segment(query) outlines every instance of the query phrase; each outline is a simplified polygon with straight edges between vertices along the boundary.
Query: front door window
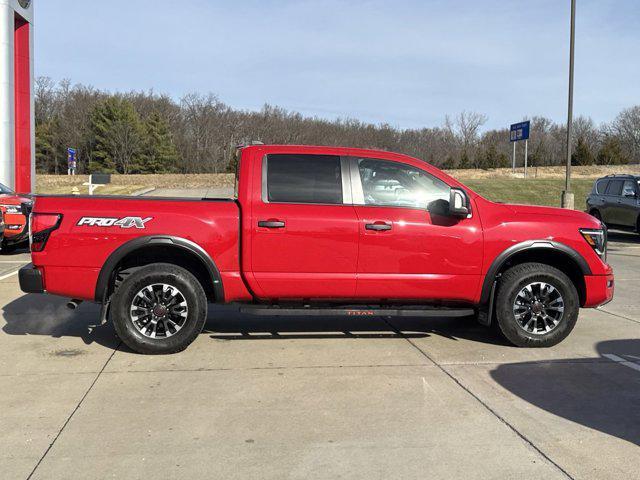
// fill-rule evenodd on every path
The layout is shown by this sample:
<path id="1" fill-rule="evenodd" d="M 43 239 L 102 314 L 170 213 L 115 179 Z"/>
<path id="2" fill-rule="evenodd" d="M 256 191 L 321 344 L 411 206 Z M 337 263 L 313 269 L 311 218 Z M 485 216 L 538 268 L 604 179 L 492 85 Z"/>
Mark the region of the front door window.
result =
<path id="1" fill-rule="evenodd" d="M 362 187 L 364 204 L 368 205 L 428 209 L 433 202 L 439 200 L 449 200 L 450 187 L 442 181 L 411 165 L 374 159 L 358 159 L 358 166 Z"/>

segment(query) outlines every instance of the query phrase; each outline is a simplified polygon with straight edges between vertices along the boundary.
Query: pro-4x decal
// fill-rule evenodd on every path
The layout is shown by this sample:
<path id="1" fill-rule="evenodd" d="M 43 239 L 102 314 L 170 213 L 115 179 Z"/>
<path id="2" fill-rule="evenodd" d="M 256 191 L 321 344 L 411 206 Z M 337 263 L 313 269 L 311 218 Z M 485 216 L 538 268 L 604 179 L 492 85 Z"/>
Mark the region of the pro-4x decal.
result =
<path id="1" fill-rule="evenodd" d="M 144 229 L 147 222 L 151 220 L 154 217 L 141 218 L 143 217 L 125 217 L 121 218 L 111 217 L 82 217 L 77 223 L 78 226 L 107 227 L 118 227 L 127 229 L 130 228 Z"/>

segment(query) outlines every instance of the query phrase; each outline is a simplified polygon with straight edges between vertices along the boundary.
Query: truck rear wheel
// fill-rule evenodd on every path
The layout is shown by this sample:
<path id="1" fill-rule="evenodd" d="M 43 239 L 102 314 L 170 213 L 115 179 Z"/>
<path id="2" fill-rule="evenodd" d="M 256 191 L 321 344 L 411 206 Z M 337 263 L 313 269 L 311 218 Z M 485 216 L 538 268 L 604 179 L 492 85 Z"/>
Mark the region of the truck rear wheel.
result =
<path id="1" fill-rule="evenodd" d="M 546 264 L 534 263 L 524 263 L 510 268 L 501 277 L 496 297 L 496 317 L 499 330 L 509 342 L 520 347 L 549 347 L 557 344 L 567 337 L 576 324 L 579 310 L 579 299 L 577 291 L 573 283 L 563 272 Z"/>
<path id="2" fill-rule="evenodd" d="M 158 263 L 145 266 L 132 273 L 120 284 L 113 297 L 111 308 L 111 315 L 117 334 L 127 346 L 138 353 L 149 354 L 168 354 L 182 351 L 190 345 L 202 330 L 206 320 L 207 308 L 206 295 L 199 281 L 186 269 L 170 264 Z"/>

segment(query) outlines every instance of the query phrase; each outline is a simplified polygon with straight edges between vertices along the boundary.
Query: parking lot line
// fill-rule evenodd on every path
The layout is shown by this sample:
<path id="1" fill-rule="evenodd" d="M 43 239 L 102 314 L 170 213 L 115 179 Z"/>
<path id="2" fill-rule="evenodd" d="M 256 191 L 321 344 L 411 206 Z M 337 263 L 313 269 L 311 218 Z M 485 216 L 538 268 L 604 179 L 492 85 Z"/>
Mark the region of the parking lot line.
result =
<path id="1" fill-rule="evenodd" d="M 534 443 L 503 416 L 498 413 L 495 409 L 490 406 L 468 387 L 464 384 L 456 376 L 435 360 L 425 351 L 418 345 L 408 337 L 404 336 L 403 332 L 398 329 L 391 323 L 387 320 L 385 320 L 389 327 L 402 337 L 415 349 L 422 355 L 435 364 L 438 369 L 448 377 L 459 387 L 479 403 L 487 411 L 510 430 L 519 438 L 531 449 L 537 453 L 541 458 L 557 470 L 561 475 L 570 480 L 574 478 L 561 466 L 551 458 Z"/>
<path id="2" fill-rule="evenodd" d="M 91 391 L 104 371 L 110 361 L 118 350 L 120 346 L 120 343 L 113 351 L 104 364 L 88 388 L 57 433 L 48 446 L 31 471 L 27 478 L 29 480 L 32 478 L 36 471 L 50 451 L 71 420 L 79 409 L 84 401 Z"/>
<path id="3" fill-rule="evenodd" d="M 640 371 L 640 364 L 635 363 L 627 360 L 614 354 L 603 354 L 603 356 L 615 362 L 633 369 L 639 371 Z"/>
<path id="4" fill-rule="evenodd" d="M 0 276 L 0 281 L 4 280 L 18 273 L 19 269 L 9 273 L 2 276 Z"/>

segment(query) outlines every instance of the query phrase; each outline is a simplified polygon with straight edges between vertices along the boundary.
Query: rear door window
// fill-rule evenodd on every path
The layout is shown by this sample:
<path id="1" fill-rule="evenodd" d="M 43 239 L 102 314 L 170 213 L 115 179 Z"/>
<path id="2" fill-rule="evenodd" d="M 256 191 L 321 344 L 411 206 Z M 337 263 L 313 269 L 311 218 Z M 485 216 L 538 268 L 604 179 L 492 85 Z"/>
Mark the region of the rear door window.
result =
<path id="1" fill-rule="evenodd" d="M 623 183 L 625 183 L 621 180 L 611 180 L 607 188 L 606 193 L 608 195 L 620 196 L 622 192 Z"/>
<path id="2" fill-rule="evenodd" d="M 274 154 L 267 156 L 266 186 L 268 202 L 323 204 L 343 204 L 342 182 L 340 156 L 323 155 Z"/>

